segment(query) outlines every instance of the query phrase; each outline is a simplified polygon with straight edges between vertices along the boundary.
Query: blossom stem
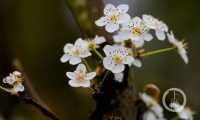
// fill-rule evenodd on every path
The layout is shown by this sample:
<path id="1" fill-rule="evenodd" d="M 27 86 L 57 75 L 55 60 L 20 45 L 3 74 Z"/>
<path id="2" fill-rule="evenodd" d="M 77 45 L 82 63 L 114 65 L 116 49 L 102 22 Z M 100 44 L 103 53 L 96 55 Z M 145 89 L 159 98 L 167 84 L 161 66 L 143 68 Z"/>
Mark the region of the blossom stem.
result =
<path id="1" fill-rule="evenodd" d="M 94 48 L 93 47 L 93 51 L 103 60 L 103 56 Z"/>
<path id="2" fill-rule="evenodd" d="M 161 53 L 166 52 L 173 50 L 177 48 L 176 46 L 172 46 L 174 47 L 166 48 L 162 49 L 150 52 L 145 53 L 140 55 L 140 57 L 146 57 L 152 55 Z"/>
<path id="3" fill-rule="evenodd" d="M 100 84 L 100 88 L 101 88 L 106 78 L 110 72 L 110 70 L 107 70 L 107 71 L 103 78 L 101 83 Z"/>
<path id="4" fill-rule="evenodd" d="M 89 72 L 92 72 L 92 70 L 87 61 L 83 58 L 82 59 L 83 62 L 87 68 Z"/>
<path id="5" fill-rule="evenodd" d="M 10 90 L 5 88 L 1 86 L 0 85 L 0 89 L 1 89 L 6 92 L 9 92 L 10 94 Z"/>

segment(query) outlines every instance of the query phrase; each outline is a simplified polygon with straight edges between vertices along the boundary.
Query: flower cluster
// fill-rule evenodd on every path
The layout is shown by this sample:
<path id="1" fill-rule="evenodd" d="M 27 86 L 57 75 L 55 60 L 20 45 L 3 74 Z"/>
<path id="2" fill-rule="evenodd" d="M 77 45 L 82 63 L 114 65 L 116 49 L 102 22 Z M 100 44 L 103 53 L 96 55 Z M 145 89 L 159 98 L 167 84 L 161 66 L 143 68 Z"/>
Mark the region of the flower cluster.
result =
<path id="1" fill-rule="evenodd" d="M 168 31 L 168 26 L 164 22 L 153 17 L 154 16 L 144 14 L 141 18 L 137 16 L 132 18 L 128 14 L 129 5 L 123 4 L 116 7 L 111 4 L 107 4 L 104 9 L 104 15 L 94 23 L 98 26 L 105 26 L 106 32 L 114 32 L 118 30 L 117 34 L 112 36 L 115 43 L 114 45 L 105 45 L 103 48 L 104 56 L 99 52 L 95 49 L 100 48 L 100 44 L 106 42 L 106 39 L 102 36 L 96 36 L 91 39 L 86 39 L 78 38 L 74 44 L 68 43 L 64 46 L 64 55 L 60 58 L 61 62 L 65 62 L 69 61 L 70 64 L 73 65 L 79 64 L 75 73 L 73 74 L 68 72 L 67 75 L 70 79 L 69 84 L 74 87 L 82 86 L 83 87 L 89 87 L 90 83 L 87 79 L 93 79 L 96 74 L 90 78 L 85 77 L 86 73 L 86 67 L 89 72 L 95 71 L 91 67 L 87 62 L 85 58 L 92 56 L 92 52 L 93 53 L 100 57 L 100 58 L 103 63 L 103 67 L 114 74 L 114 79 L 119 82 L 122 82 L 124 76 L 123 74 L 126 64 L 130 67 L 133 65 L 137 67 L 141 67 L 142 65 L 141 61 L 143 57 L 165 51 L 174 50 L 172 49 L 177 48 L 179 53 L 185 62 L 188 63 L 188 59 L 186 53 L 186 44 L 175 39 L 173 33 L 169 34 Z M 173 48 L 167 49 L 144 53 L 144 49 L 140 48 L 144 46 L 144 43 L 152 40 L 154 36 L 150 34 L 150 30 L 155 30 L 155 36 L 161 41 L 165 40 L 167 34 L 169 42 L 173 44 Z M 77 70 L 81 69 L 81 67 L 83 72 L 79 73 Z M 101 71 L 99 75 L 104 75 L 103 71 Z"/>
<path id="2" fill-rule="evenodd" d="M 12 72 L 14 73 L 10 73 L 10 75 L 4 78 L 3 81 L 3 82 L 8 84 L 14 87 L 11 89 L 11 92 L 16 93 L 20 91 L 20 92 L 24 91 L 24 86 L 22 84 L 23 80 L 24 82 L 22 74 L 20 72 L 16 71 Z"/>
<path id="3" fill-rule="evenodd" d="M 142 19 L 138 17 L 137 16 L 132 19 L 131 18 L 127 13 L 129 8 L 128 5 L 120 5 L 116 7 L 114 5 L 108 4 L 104 9 L 104 15 L 105 15 L 95 22 L 97 26 L 102 26 L 106 25 L 106 31 L 111 32 L 117 31 L 118 29 L 118 34 L 113 36 L 114 42 L 119 43 L 123 46 L 126 41 L 130 40 L 134 46 L 135 48 L 139 48 L 143 46 L 145 42 L 146 41 L 150 41 L 154 38 L 153 37 L 149 32 L 151 29 L 155 30 L 155 34 L 158 39 L 162 41 L 166 39 L 166 32 L 170 42 L 178 48 L 178 51 L 182 58 L 185 62 L 186 64 L 188 63 L 188 59 L 187 57 L 185 47 L 186 49 L 186 44 L 177 40 L 176 41 L 171 31 L 171 36 L 168 32 L 168 27 L 163 21 L 159 20 L 153 16 L 144 14 L 142 17 Z M 136 66 L 142 66 L 136 64 Z M 121 18 L 123 15 L 123 19 Z"/>

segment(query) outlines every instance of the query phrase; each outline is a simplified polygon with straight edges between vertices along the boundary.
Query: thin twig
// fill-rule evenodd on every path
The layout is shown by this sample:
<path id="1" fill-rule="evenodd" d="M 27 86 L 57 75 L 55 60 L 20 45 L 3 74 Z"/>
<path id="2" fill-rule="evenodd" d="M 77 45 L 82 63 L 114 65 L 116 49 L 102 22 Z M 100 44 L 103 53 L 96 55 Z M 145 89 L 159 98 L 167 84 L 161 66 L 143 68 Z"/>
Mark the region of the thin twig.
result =
<path id="1" fill-rule="evenodd" d="M 45 104 L 45 101 L 44 103 L 38 94 L 35 90 L 31 83 L 29 78 L 26 73 L 26 72 L 23 67 L 19 59 L 17 59 L 17 58 L 13 60 L 13 64 L 14 68 L 22 73 L 25 80 L 25 82 L 24 82 L 27 89 L 31 96 L 32 97 L 37 101 L 39 102 L 37 103 L 39 103 L 43 106 L 50 111 L 52 110 Z"/>
<path id="2" fill-rule="evenodd" d="M 28 96 L 28 95 L 23 92 L 19 92 L 19 94 L 23 101 L 28 104 L 32 105 L 39 109 L 45 116 L 51 118 L 53 120 L 59 120 L 59 118 L 58 118 L 52 113 L 45 108 L 39 104 L 34 100 Z"/>

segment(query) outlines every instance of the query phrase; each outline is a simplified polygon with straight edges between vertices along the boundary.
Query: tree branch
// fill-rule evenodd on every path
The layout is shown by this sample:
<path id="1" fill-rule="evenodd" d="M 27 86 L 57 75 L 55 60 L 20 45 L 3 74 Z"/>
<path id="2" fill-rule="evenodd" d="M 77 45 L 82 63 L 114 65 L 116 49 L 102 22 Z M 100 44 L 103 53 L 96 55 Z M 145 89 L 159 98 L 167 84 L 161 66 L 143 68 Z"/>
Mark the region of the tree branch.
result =
<path id="1" fill-rule="evenodd" d="M 52 114 L 54 113 L 52 113 L 45 108 L 39 104 L 34 100 L 28 96 L 28 95 L 23 92 L 18 92 L 19 95 L 26 104 L 29 104 L 34 106 L 40 110 L 44 115 L 52 119 L 53 120 L 60 120 L 54 115 Z"/>

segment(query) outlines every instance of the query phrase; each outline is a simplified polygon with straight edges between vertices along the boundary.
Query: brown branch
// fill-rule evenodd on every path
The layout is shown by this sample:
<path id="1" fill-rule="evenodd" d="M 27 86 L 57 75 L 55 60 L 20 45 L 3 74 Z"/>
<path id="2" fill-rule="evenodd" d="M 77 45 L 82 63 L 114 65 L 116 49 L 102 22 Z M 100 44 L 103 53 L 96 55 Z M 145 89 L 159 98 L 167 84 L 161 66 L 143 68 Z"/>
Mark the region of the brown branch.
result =
<path id="1" fill-rule="evenodd" d="M 59 120 L 56 116 L 45 108 L 39 104 L 34 100 L 28 96 L 28 95 L 23 92 L 18 92 L 19 95 L 25 103 L 32 105 L 39 109 L 45 116 L 51 118 L 53 120 Z"/>
<path id="2" fill-rule="evenodd" d="M 114 118 L 122 120 L 136 120 L 137 108 L 135 104 L 136 102 L 135 85 L 132 72 L 128 66 L 126 66 L 124 73 L 124 75 L 123 82 L 121 83 L 115 81 L 114 78 L 114 76 L 111 72 L 109 75 L 106 80 L 105 80 L 101 90 L 101 93 L 95 93 L 93 94 L 93 98 L 96 102 L 96 106 L 95 110 L 91 113 L 88 119 L 91 120 L 102 120 L 102 118 L 106 116 L 106 117 L 108 120 L 112 120 Z"/>

